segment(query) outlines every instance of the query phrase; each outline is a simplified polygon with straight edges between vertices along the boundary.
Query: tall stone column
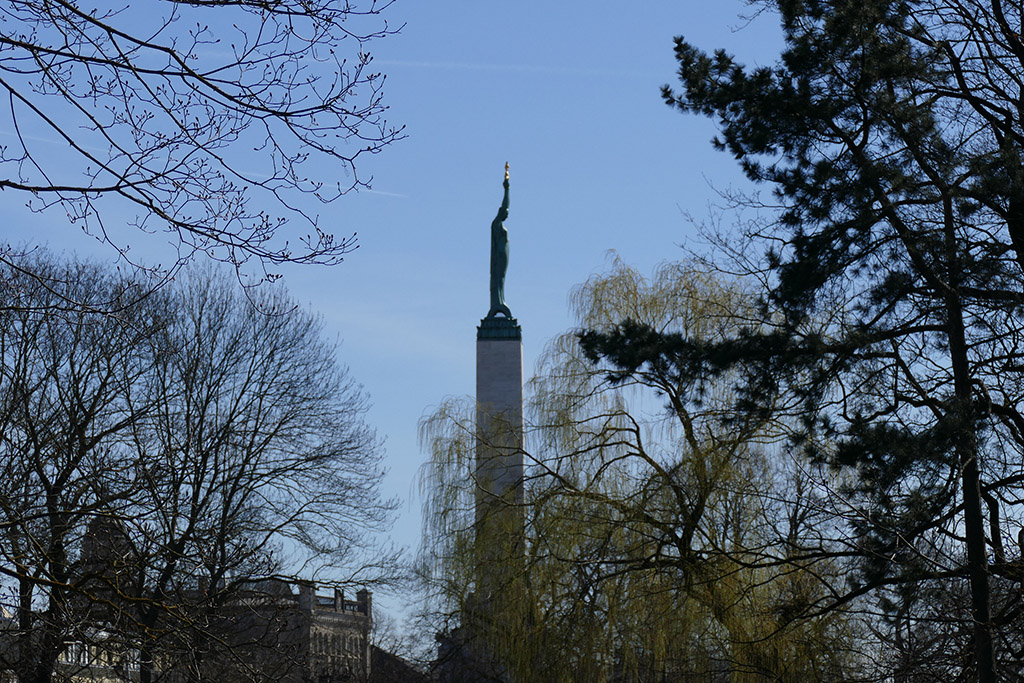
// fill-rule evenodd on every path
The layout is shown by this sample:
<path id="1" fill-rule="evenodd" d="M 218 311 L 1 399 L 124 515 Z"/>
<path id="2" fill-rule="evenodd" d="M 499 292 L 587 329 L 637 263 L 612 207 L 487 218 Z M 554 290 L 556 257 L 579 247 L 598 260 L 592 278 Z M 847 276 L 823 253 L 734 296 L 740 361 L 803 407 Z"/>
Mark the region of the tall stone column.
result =
<path id="1" fill-rule="evenodd" d="M 478 575 L 478 598 L 490 601 L 497 592 L 507 592 L 508 583 L 522 573 L 524 524 L 523 503 L 523 408 L 522 332 L 514 318 L 492 317 L 481 321 L 477 337 L 477 371 L 476 528 Z"/>

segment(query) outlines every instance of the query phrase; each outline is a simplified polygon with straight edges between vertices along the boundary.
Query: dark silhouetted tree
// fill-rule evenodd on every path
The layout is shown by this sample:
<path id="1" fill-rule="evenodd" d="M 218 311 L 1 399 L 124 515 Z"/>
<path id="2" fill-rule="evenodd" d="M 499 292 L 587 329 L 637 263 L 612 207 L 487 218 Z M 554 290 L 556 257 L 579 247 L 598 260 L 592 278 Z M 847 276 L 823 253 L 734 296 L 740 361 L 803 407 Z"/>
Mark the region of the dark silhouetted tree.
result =
<path id="1" fill-rule="evenodd" d="M 710 379 L 729 369 L 743 368 L 741 405 L 755 414 L 768 413 L 783 394 L 799 399 L 803 426 L 795 441 L 809 457 L 853 476 L 842 492 L 855 511 L 846 516 L 850 548 L 860 555 L 860 570 L 836 597 L 836 604 L 886 586 L 902 586 L 908 600 L 919 582 L 953 576 L 966 577 L 971 598 L 972 657 L 961 674 L 996 681 L 996 647 L 1003 624 L 991 608 L 990 575 L 1019 576 L 1019 553 L 1011 553 L 1003 538 L 1019 524 L 1024 423 L 1021 407 L 1024 282 L 1024 164 L 1024 80 L 1021 6 L 994 0 L 783 0 L 757 3 L 780 18 L 786 43 L 781 59 L 773 66 L 748 69 L 724 52 L 706 53 L 681 37 L 675 42 L 681 88 L 663 90 L 671 106 L 715 119 L 721 131 L 714 144 L 735 156 L 751 180 L 768 185 L 782 206 L 773 225 L 751 229 L 742 239 L 765 245 L 764 292 L 761 324 L 712 343 L 625 322 L 616 330 L 582 336 L 590 357 L 609 361 L 622 381 L 650 367 L 667 367 L 679 375 Z M 997 654 L 1004 666 L 1020 668 L 1008 646 Z"/>
<path id="2" fill-rule="evenodd" d="M 59 655 L 70 640 L 141 656 L 141 681 L 173 672 L 179 680 L 202 679 L 211 660 L 243 677 L 259 675 L 260 647 L 275 647 L 276 626 L 288 625 L 288 615 L 257 622 L 266 628 L 243 641 L 225 611 L 269 610 L 284 585 L 306 578 L 374 586 L 397 576 L 395 553 L 375 547 L 373 534 L 387 526 L 393 505 L 379 496 L 381 450 L 363 419 L 365 396 L 337 362 L 335 345 L 323 339 L 321 322 L 271 285 L 246 295 L 223 278 L 195 271 L 154 293 L 148 279 L 127 277 L 102 267 L 37 258 L 2 272 L 15 305 L 0 314 L 0 462 L 6 481 L 0 496 L 0 577 L 4 607 L 14 615 L 14 628 L 3 633 L 14 644 L 0 653 L 22 682 L 50 682 Z M 277 665 L 300 666 L 299 653 L 291 660 L 281 650 Z M 89 304 L 123 300 L 116 313 Z"/>

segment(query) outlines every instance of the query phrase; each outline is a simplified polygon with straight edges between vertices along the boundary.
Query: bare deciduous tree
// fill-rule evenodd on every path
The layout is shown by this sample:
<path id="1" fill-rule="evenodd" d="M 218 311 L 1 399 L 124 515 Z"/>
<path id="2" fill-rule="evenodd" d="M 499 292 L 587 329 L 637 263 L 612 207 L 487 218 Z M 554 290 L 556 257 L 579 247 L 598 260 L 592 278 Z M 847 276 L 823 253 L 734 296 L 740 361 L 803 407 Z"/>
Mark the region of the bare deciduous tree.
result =
<path id="1" fill-rule="evenodd" d="M 265 268 L 282 262 L 336 263 L 355 246 L 353 235 L 338 238 L 319 227 L 305 195 L 326 202 L 367 183 L 356 171 L 356 158 L 378 152 L 402 134 L 385 122 L 381 92 L 384 76 L 372 70 L 368 43 L 393 31 L 380 15 L 391 1 L 297 0 L 168 0 L 88 6 L 76 0 L 6 0 L 0 8 L 0 89 L 6 96 L 0 112 L 0 127 L 12 135 L 0 148 L 0 189 L 21 191 L 34 211 L 60 207 L 66 218 L 127 256 L 130 237 L 120 227 L 135 214 L 134 226 L 144 231 L 168 233 L 177 250 L 170 267 L 181 265 L 197 251 L 237 265 L 256 258 Z M 294 231 L 288 218 L 298 218 L 306 227 Z"/>
<path id="2" fill-rule="evenodd" d="M 0 459 L 6 482 L 0 497 L 0 570 L 12 594 L 4 596 L 17 620 L 12 647 L 3 650 L 20 681 L 49 681 L 65 640 L 87 640 L 86 604 L 101 601 L 103 577 L 82 558 L 90 525 L 139 491 L 125 448 L 130 441 L 131 426 L 148 410 L 144 377 L 156 360 L 154 343 L 160 324 L 143 305 L 121 306 L 119 316 L 96 315 L 90 304 L 117 300 L 122 294 L 137 300 L 134 284 L 93 266 L 76 264 L 65 267 L 38 261 L 27 265 L 42 278 L 4 273 L 20 282 L 0 322 Z M 81 307 L 58 316 L 40 313 L 38 309 L 66 305 L 66 300 L 81 301 Z M 57 292 L 43 284 L 59 280 L 65 287 Z"/>
<path id="3" fill-rule="evenodd" d="M 132 526 L 140 532 L 136 545 L 145 565 L 137 590 L 145 599 L 138 619 L 152 639 L 153 652 L 143 654 L 143 666 L 152 664 L 152 655 L 174 650 L 201 673 L 203 656 L 227 659 L 238 656 L 211 634 L 208 625 L 241 592 L 259 590 L 255 580 L 313 577 L 376 584 L 395 576 L 395 553 L 375 547 L 367 532 L 386 529 L 393 504 L 379 499 L 380 453 L 375 435 L 360 418 L 366 403 L 359 386 L 337 364 L 335 346 L 323 339 L 320 319 L 298 309 L 280 291 L 256 291 L 257 311 L 221 278 L 198 276 L 173 291 L 169 335 L 175 344 L 154 374 L 156 408 L 137 432 L 137 458 L 147 469 L 142 493 L 132 501 L 147 524 Z M 167 604 L 188 606 L 189 624 L 167 620 Z M 250 662 L 238 661 L 243 671 Z"/>
<path id="4" fill-rule="evenodd" d="M 264 313 L 222 278 L 194 273 L 154 293 L 147 280 L 121 277 L 96 266 L 58 263 L 41 258 L 4 272 L 25 305 L 0 315 L 0 464 L 8 478 L 0 497 L 0 572 L 4 606 L 16 616 L 0 654 L 23 682 L 48 682 L 68 641 L 98 645 L 140 659 L 142 681 L 174 671 L 176 676 L 201 678 L 213 661 L 242 675 L 259 673 L 260 649 L 275 646 L 296 605 L 280 599 L 281 586 L 306 578 L 374 586 L 395 577 L 396 553 L 374 547 L 373 532 L 387 527 L 393 505 L 379 497 L 381 449 L 361 417 L 366 403 L 360 389 L 336 363 L 335 346 L 323 340 L 321 322 L 272 288 L 250 293 Z M 260 612 L 244 631 L 224 615 L 244 604 Z M 130 302 L 113 315 L 88 303 L 123 298 Z M 65 314 L 53 316 L 49 300 L 59 301 Z M 280 664 L 302 665 L 296 650 Z M 279 620 L 267 612 L 278 607 L 284 610 Z M 52 291 L 48 283 L 63 283 L 64 289 Z"/>

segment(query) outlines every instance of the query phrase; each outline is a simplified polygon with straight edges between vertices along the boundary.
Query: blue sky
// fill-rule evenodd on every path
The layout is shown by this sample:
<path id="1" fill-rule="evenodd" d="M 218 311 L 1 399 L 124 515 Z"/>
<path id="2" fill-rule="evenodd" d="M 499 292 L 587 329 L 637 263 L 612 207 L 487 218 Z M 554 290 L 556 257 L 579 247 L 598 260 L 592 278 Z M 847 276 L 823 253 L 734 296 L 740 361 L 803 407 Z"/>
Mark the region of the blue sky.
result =
<path id="1" fill-rule="evenodd" d="M 375 68 L 387 74 L 385 95 L 392 123 L 406 126 L 407 138 L 376 156 L 361 160 L 360 175 L 373 174 L 372 189 L 342 198 L 321 211 L 321 226 L 344 235 L 357 230 L 361 247 L 336 268 L 287 268 L 284 281 L 295 299 L 323 314 L 330 333 L 341 339 L 340 358 L 372 397 L 369 420 L 387 441 L 387 492 L 404 500 L 393 538 L 414 552 L 421 526 L 415 480 L 424 457 L 416 440 L 417 420 L 446 396 L 471 394 L 474 384 L 475 327 L 488 308 L 489 225 L 500 202 L 503 164 L 511 164 L 510 258 L 505 297 L 524 330 L 524 363 L 528 375 L 545 341 L 572 325 L 565 306 L 568 290 L 605 266 L 609 249 L 643 271 L 682 254 L 680 247 L 703 248 L 685 213 L 703 217 L 718 198 L 713 188 L 746 187 L 730 155 L 711 149 L 712 123 L 677 113 L 662 103 L 658 87 L 675 81 L 672 37 L 680 34 L 704 48 L 724 47 L 749 64 L 771 64 L 780 47 L 779 29 L 772 15 L 743 20 L 753 9 L 738 0 L 652 1 L 630 5 L 607 2 L 494 2 L 397 0 L 386 13 L 392 25 L 405 25 L 398 35 L 370 44 Z M 0 198 L 9 221 L 0 236 L 7 241 L 29 240 L 84 253 L 97 253 L 89 238 L 60 224 L 61 212 L 29 217 L 20 209 L 26 198 L 7 191 Z M 404 598 L 379 596 L 384 609 L 398 609 Z M 310 172 L 330 180 L 332 168 L 311 166 Z"/>

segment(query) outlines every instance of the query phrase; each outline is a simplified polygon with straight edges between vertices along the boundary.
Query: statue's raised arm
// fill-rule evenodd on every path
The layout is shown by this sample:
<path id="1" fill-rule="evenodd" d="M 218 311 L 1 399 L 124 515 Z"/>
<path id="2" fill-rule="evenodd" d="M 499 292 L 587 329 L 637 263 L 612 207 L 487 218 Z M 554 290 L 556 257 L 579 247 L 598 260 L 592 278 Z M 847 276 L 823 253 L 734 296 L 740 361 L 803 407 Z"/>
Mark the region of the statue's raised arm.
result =
<path id="1" fill-rule="evenodd" d="M 505 278 L 507 270 L 509 255 L 508 234 L 502 222 L 508 218 L 509 200 L 509 166 L 506 161 L 505 168 L 505 174 L 503 183 L 504 193 L 501 205 L 491 227 L 490 286 L 490 307 L 487 317 L 493 317 L 500 313 L 511 319 L 511 312 L 505 302 L 504 293 Z"/>

